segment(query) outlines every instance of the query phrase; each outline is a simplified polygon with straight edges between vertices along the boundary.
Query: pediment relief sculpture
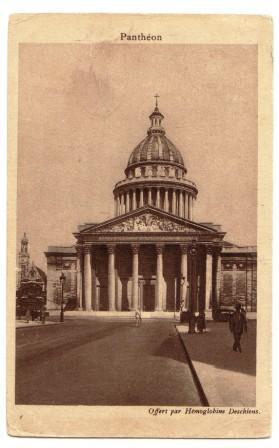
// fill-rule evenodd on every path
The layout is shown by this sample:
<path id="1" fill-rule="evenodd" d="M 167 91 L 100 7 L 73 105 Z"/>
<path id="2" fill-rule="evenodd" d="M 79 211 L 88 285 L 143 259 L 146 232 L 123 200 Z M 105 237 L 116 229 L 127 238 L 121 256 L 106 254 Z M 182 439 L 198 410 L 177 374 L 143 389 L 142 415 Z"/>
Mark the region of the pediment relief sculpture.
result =
<path id="1" fill-rule="evenodd" d="M 140 215 L 142 216 L 131 217 L 117 224 L 113 224 L 110 226 L 104 227 L 100 229 L 96 229 L 96 232 L 108 231 L 109 232 L 161 232 L 159 231 L 168 232 L 173 232 L 171 231 L 180 232 L 198 232 L 195 230 L 190 228 L 172 221 L 166 218 L 161 218 L 151 214 Z"/>

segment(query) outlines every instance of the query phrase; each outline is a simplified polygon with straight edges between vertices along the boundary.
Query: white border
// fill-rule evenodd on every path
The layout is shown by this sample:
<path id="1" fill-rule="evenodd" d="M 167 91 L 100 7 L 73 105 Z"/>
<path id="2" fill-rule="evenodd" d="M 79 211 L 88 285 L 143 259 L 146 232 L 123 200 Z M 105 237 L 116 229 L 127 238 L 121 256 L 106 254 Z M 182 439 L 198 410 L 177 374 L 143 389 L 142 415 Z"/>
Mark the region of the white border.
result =
<path id="1" fill-rule="evenodd" d="M 183 446 L 190 443 L 194 448 L 202 446 L 211 447 L 235 447 L 235 444 L 246 447 L 258 445 L 271 447 L 278 446 L 279 439 L 278 410 L 279 397 L 278 376 L 279 372 L 278 363 L 278 323 L 279 309 L 278 302 L 279 280 L 279 206 L 279 179 L 278 134 L 276 130 L 276 123 L 278 129 L 278 95 L 276 81 L 279 75 L 278 66 L 278 37 L 277 29 L 279 18 L 279 5 L 278 0 L 166 0 L 135 0 L 131 1 L 109 0 L 2 0 L 0 4 L 0 44 L 1 66 L 0 77 L 0 96 L 1 100 L 0 111 L 0 219 L 1 232 L 0 245 L 0 285 L 1 289 L 0 300 L 1 306 L 0 310 L 1 322 L 0 336 L 1 340 L 0 350 L 1 354 L 0 383 L 1 387 L 0 396 L 0 435 L 2 447 L 21 446 L 35 447 L 39 444 L 45 446 L 58 442 L 50 439 L 10 438 L 6 433 L 5 400 L 5 369 L 1 366 L 5 366 L 6 316 L 5 304 L 6 292 L 6 272 L 4 268 L 6 264 L 6 216 L 7 176 L 6 172 L 7 108 L 6 94 L 7 90 L 7 28 L 9 15 L 13 13 L 31 13 L 50 12 L 77 13 L 86 12 L 147 13 L 236 14 L 252 14 L 271 15 L 274 20 L 274 86 L 275 90 L 274 147 L 274 210 L 273 275 L 273 327 L 274 331 L 273 340 L 273 435 L 272 439 L 246 440 L 161 440 L 128 440 L 118 439 L 110 440 L 106 439 L 98 440 L 85 439 L 81 440 L 65 439 L 57 441 L 64 447 L 82 443 L 89 446 L 94 445 L 112 444 L 116 446 L 137 446 L 141 444 L 159 447 L 169 445 Z"/>

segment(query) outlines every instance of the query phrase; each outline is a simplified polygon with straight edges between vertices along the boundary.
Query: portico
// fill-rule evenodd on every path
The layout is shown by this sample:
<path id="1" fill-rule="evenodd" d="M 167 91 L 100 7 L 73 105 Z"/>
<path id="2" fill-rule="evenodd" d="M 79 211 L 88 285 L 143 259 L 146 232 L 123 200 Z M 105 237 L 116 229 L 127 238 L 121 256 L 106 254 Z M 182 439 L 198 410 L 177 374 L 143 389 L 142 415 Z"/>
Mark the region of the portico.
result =
<path id="1" fill-rule="evenodd" d="M 213 297 L 213 286 L 218 274 L 216 267 L 224 233 L 202 225 L 197 224 L 183 218 L 174 217 L 163 211 L 147 206 L 96 226 L 86 227 L 75 234 L 78 241 L 77 248 L 78 266 L 85 266 L 80 275 L 77 302 L 85 311 L 131 311 L 138 309 L 155 313 L 170 311 L 188 310 L 192 312 L 203 312 L 211 309 L 218 300 L 217 288 Z"/>

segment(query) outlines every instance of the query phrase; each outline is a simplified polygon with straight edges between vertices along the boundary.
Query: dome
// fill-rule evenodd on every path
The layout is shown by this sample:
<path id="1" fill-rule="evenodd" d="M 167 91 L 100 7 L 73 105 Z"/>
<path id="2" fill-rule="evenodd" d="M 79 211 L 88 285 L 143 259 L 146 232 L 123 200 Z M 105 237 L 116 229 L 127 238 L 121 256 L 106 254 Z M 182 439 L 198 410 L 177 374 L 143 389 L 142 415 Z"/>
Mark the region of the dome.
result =
<path id="1" fill-rule="evenodd" d="M 170 162 L 184 166 L 184 162 L 182 156 L 180 152 L 175 146 L 165 135 L 158 133 L 151 133 L 137 145 L 131 154 L 128 163 L 128 167 L 139 162 L 156 161 L 163 161 Z"/>
<path id="2" fill-rule="evenodd" d="M 178 165 L 185 170 L 183 158 L 180 152 L 172 142 L 166 137 L 164 128 L 160 125 L 164 117 L 159 110 L 157 100 L 156 101 L 156 105 L 154 110 L 149 117 L 151 124 L 147 132 L 147 136 L 135 147 L 130 156 L 126 170 L 132 166 L 144 163 L 163 162 L 173 165 Z"/>
<path id="3" fill-rule="evenodd" d="M 115 215 L 118 216 L 146 206 L 154 207 L 165 212 L 170 213 L 183 218 L 192 220 L 193 216 L 193 205 L 198 193 L 195 183 L 186 178 L 187 170 L 184 164 L 183 158 L 180 152 L 172 142 L 167 138 L 165 130 L 161 124 L 164 117 L 158 108 L 158 95 L 155 95 L 156 101 L 155 108 L 149 117 L 151 124 L 147 131 L 147 135 L 134 149 L 129 157 L 128 164 L 124 172 L 126 177 L 115 185 L 113 192 L 115 203 Z"/>

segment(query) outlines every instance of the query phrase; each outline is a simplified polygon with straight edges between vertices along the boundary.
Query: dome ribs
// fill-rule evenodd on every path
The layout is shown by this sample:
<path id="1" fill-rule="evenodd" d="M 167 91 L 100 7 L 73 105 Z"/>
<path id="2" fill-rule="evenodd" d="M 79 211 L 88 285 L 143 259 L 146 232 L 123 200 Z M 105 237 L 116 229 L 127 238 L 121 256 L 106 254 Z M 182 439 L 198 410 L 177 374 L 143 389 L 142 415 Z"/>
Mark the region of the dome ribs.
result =
<path id="1" fill-rule="evenodd" d="M 184 162 L 182 156 L 180 152 L 175 146 L 165 135 L 157 134 L 150 134 L 136 146 L 129 158 L 128 164 L 127 168 L 134 164 L 139 162 L 150 161 L 162 161 L 176 163 L 180 165 L 184 166 Z"/>

